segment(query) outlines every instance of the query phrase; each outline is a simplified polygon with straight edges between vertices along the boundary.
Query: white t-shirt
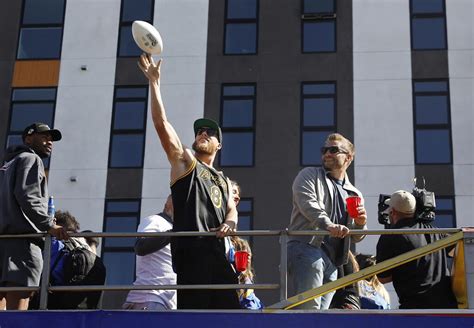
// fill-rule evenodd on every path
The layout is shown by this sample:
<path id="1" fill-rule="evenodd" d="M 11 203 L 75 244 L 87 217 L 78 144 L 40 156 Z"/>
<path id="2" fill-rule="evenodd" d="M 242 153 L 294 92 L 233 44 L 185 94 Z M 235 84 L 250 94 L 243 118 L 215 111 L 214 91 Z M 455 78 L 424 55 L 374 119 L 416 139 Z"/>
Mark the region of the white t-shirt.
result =
<path id="1" fill-rule="evenodd" d="M 157 251 L 144 256 L 136 256 L 136 279 L 133 285 L 172 285 L 176 284 L 176 275 L 172 268 L 172 261 L 170 244 Z M 129 292 L 126 302 L 138 303 L 149 302 L 157 302 L 162 304 L 169 309 L 177 309 L 176 290 L 133 290 Z M 140 224 L 138 228 L 138 232 L 164 232 L 172 229 L 172 224 L 162 217 L 158 215 L 152 215 L 141 220 Z"/>

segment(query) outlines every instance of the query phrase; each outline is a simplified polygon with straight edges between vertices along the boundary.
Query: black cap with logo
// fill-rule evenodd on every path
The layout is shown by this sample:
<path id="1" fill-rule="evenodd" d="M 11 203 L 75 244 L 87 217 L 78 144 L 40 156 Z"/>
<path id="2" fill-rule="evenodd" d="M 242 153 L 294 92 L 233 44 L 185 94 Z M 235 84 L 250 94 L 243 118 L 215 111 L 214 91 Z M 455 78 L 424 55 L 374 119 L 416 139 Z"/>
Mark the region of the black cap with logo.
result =
<path id="1" fill-rule="evenodd" d="M 37 122 L 30 125 L 24 129 L 22 136 L 23 141 L 24 141 L 26 137 L 35 133 L 47 134 L 51 135 L 53 141 L 57 141 L 61 140 L 62 136 L 61 132 L 59 130 L 55 129 L 51 129 L 48 125 L 44 123 Z"/>

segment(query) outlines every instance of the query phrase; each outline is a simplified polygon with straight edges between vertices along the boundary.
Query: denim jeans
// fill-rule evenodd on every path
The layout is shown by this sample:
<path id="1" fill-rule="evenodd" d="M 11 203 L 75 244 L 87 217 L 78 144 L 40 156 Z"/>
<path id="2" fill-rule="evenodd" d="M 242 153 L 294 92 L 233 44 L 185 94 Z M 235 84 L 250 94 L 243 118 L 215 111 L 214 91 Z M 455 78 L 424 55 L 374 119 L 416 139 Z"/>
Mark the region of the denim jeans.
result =
<path id="1" fill-rule="evenodd" d="M 314 288 L 322 286 L 323 284 L 337 279 L 337 269 L 327 255 L 321 248 L 309 245 L 309 244 L 293 240 L 288 243 L 288 269 L 290 277 L 298 294 Z M 307 302 L 297 307 L 300 309 L 328 309 L 335 292 L 331 292 Z"/>

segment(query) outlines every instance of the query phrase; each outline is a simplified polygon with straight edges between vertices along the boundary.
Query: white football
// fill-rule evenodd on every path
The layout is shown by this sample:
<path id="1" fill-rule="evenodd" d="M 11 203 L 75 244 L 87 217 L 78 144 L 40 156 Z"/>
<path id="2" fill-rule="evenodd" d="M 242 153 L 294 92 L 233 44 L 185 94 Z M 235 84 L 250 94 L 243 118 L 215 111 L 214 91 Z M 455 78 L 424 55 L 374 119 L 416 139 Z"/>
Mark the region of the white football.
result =
<path id="1" fill-rule="evenodd" d="M 140 49 L 147 53 L 154 55 L 162 53 L 163 47 L 162 39 L 159 33 L 155 27 L 147 22 L 138 20 L 133 22 L 132 27 L 132 33 L 134 40 Z"/>

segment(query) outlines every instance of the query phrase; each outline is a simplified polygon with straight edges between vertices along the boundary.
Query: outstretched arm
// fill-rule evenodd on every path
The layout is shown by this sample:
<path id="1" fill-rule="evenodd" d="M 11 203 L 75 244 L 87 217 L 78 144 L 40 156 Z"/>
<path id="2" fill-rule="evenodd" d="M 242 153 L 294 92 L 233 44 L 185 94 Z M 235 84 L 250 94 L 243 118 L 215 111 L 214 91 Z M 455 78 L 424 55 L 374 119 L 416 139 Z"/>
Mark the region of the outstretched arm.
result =
<path id="1" fill-rule="evenodd" d="M 171 179 L 174 180 L 174 177 L 178 177 L 192 164 L 192 154 L 184 148 L 176 132 L 173 127 L 167 119 L 165 110 L 162 99 L 160 88 L 160 69 L 162 61 L 161 58 L 156 64 L 150 54 L 142 54 L 138 63 L 138 65 L 149 81 L 151 96 L 151 112 L 154 125 L 164 150 L 171 165 Z"/>

